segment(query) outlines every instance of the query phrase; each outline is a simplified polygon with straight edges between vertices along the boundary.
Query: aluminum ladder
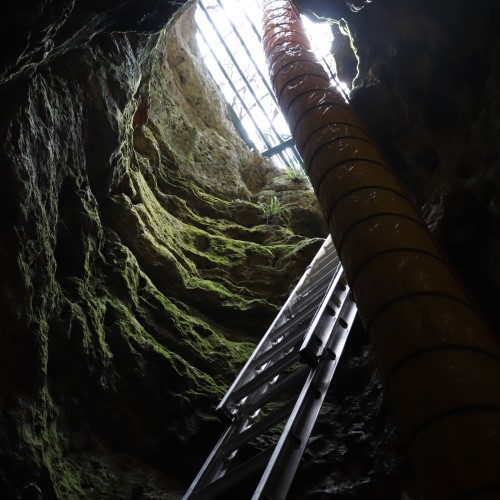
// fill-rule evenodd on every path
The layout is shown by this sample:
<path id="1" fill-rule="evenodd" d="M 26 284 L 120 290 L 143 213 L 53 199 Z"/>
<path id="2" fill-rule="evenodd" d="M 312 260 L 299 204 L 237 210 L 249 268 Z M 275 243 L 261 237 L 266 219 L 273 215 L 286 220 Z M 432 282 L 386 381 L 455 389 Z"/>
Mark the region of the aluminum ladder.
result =
<path id="1" fill-rule="evenodd" d="M 251 485 L 252 499 L 285 499 L 329 386 L 357 311 L 331 238 L 328 237 L 309 267 L 217 408 L 218 414 L 228 422 L 228 426 L 182 500 L 197 500 L 223 498 L 246 498 L 242 491 L 227 493 L 244 482 L 243 490 L 249 490 L 248 481 L 253 478 L 257 487 Z M 260 446 L 263 450 L 256 450 L 255 442 L 260 439 Z"/>

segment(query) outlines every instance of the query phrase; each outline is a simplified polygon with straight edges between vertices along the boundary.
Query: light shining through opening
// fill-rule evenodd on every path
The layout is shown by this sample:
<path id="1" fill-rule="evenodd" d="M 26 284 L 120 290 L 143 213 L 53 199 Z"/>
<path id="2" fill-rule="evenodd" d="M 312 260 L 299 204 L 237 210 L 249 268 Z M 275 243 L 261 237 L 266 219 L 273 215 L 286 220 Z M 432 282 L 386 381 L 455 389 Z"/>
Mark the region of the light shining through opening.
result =
<path id="1" fill-rule="evenodd" d="M 275 101 L 268 75 L 268 70 L 260 40 L 260 34 L 262 13 L 260 0 L 201 0 L 198 5 L 195 16 L 198 28 L 197 39 L 201 55 L 212 76 L 220 88 L 227 103 L 231 106 L 246 132 L 251 142 L 260 153 L 277 146 L 291 137 L 289 128 Z M 330 51 L 333 40 L 333 35 L 328 23 L 314 23 L 303 16 L 303 22 L 318 60 L 324 65 L 331 78 L 335 82 L 334 61 Z M 289 149 L 278 155 L 272 156 L 273 161 L 280 166 L 285 166 L 299 162 L 296 151 Z"/>

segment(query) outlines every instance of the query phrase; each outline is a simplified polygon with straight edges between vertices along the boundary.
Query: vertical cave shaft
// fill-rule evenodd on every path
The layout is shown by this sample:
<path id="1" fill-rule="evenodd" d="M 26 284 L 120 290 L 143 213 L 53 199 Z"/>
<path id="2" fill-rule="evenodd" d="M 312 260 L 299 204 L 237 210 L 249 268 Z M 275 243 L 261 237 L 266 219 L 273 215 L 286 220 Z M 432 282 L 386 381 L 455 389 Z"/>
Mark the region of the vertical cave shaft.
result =
<path id="1" fill-rule="evenodd" d="M 372 341 L 377 362 L 390 395 L 398 425 L 408 447 L 415 472 L 424 496 L 428 498 L 463 498 L 500 491 L 500 353 L 497 340 L 461 286 L 371 135 L 351 107 L 330 83 L 328 76 L 314 56 L 293 4 L 286 0 L 263 0 L 264 46 L 274 90 L 302 156 L 357 302 L 359 313 Z"/>

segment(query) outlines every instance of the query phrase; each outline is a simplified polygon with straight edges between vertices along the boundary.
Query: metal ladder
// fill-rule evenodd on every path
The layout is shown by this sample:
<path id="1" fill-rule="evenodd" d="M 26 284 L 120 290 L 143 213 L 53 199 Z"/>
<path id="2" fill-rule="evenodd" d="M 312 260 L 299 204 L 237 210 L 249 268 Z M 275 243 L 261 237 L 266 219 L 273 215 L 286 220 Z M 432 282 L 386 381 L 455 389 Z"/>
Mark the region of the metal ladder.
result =
<path id="1" fill-rule="evenodd" d="M 228 422 L 228 426 L 182 500 L 196 500 L 220 498 L 242 483 L 246 485 L 250 478 L 256 478 L 252 499 L 284 499 L 290 486 L 329 386 L 356 314 L 356 307 L 346 283 L 343 270 L 329 236 L 274 321 L 217 408 L 217 412 Z M 242 497 L 241 490 L 236 495 Z M 250 457 L 240 458 L 251 453 Z M 275 436 L 281 434 L 276 442 Z M 237 498 L 233 495 L 225 498 Z"/>

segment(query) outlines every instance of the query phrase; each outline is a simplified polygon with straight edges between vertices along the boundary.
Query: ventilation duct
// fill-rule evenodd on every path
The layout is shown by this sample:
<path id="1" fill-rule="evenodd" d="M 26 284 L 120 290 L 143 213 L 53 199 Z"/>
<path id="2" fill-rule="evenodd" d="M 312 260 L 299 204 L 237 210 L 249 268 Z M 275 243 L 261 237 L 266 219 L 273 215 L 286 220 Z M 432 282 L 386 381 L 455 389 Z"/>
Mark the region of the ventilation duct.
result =
<path id="1" fill-rule="evenodd" d="M 500 493 L 500 351 L 494 335 L 457 279 L 373 138 L 352 108 L 332 85 L 326 73 L 313 54 L 294 5 L 287 0 L 263 0 L 264 37 L 263 41 L 275 93 L 292 132 L 324 214 L 357 302 L 359 313 L 370 336 L 378 364 L 391 397 L 396 418 L 407 445 L 422 492 L 426 498 L 493 498 Z"/>

